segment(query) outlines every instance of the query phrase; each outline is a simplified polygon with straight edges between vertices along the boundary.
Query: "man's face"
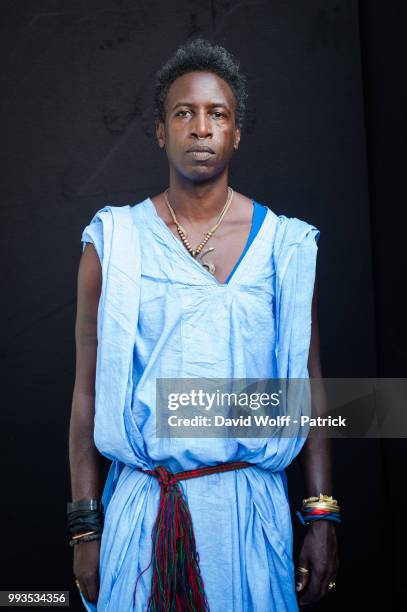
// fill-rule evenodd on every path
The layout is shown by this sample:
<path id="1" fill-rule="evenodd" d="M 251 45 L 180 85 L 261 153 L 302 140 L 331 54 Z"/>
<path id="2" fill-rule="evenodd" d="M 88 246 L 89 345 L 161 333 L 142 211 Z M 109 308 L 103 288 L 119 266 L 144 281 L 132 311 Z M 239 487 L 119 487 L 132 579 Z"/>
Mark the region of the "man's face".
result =
<path id="1" fill-rule="evenodd" d="M 165 100 L 165 123 L 157 122 L 157 136 L 160 147 L 165 147 L 170 166 L 185 178 L 195 182 L 202 182 L 215 178 L 228 166 L 234 150 L 238 148 L 240 140 L 240 129 L 235 127 L 235 99 L 232 89 L 223 79 L 210 72 L 190 72 L 178 78 L 172 83 Z"/>

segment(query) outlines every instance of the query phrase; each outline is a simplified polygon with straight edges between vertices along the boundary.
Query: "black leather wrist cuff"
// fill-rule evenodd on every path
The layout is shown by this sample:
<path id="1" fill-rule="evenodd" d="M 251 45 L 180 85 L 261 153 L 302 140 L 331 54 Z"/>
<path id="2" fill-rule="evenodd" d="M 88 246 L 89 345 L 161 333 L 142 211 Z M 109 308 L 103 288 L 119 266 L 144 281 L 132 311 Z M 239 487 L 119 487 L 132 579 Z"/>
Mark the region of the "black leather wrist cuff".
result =
<path id="1" fill-rule="evenodd" d="M 79 510 L 90 510 L 103 511 L 103 508 L 101 500 L 93 499 L 84 499 L 67 503 L 67 513 L 73 512 Z"/>
<path id="2" fill-rule="evenodd" d="M 70 532 L 74 535 L 83 531 L 94 530 L 100 532 L 103 530 L 104 518 L 103 512 L 96 510 L 77 510 L 68 512 L 67 525 Z"/>

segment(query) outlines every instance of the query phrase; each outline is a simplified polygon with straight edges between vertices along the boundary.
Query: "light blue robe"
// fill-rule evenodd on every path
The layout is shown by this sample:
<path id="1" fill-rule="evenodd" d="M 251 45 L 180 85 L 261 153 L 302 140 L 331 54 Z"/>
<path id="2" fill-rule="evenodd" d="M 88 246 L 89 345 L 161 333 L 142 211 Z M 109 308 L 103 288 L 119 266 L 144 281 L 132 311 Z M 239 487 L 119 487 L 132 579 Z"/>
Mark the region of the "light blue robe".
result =
<path id="1" fill-rule="evenodd" d="M 311 329 L 311 309 L 319 231 L 309 223 L 268 212 L 259 231 L 229 282 L 222 285 L 194 259 L 157 214 L 150 198 L 135 206 L 106 206 L 97 212 L 83 232 L 82 242 L 94 242 L 102 264 L 103 282 L 99 305 L 94 442 L 101 453 L 113 461 L 104 489 L 102 500 L 106 509 L 100 560 L 100 589 L 97 607 L 81 598 L 87 610 L 116 612 L 145 611 L 150 589 L 151 569 L 144 573 L 138 584 L 135 609 L 132 602 L 136 577 L 149 564 L 151 553 L 151 532 L 157 512 L 160 491 L 157 480 L 133 468 L 151 469 L 160 463 L 175 471 L 234 460 L 253 462 L 256 467 L 181 482 L 192 516 L 202 575 L 211 612 L 291 612 L 298 611 L 292 555 L 292 529 L 284 469 L 291 463 L 306 441 L 302 431 L 295 437 L 204 439 L 158 439 L 155 434 L 155 378 L 308 378 L 307 364 Z"/>

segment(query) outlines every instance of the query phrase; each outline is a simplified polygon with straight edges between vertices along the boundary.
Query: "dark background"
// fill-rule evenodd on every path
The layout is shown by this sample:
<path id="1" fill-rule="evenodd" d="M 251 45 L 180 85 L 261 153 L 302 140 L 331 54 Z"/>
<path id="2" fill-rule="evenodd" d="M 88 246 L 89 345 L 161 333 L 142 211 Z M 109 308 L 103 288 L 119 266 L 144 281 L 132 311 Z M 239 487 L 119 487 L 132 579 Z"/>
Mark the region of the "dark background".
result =
<path id="1" fill-rule="evenodd" d="M 74 375 L 74 325 L 76 302 L 76 276 L 81 251 L 80 234 L 97 210 L 106 204 L 135 203 L 167 186 L 166 159 L 155 143 L 152 113 L 152 84 L 155 71 L 180 44 L 199 35 L 225 46 L 237 56 L 248 79 L 250 97 L 246 125 L 230 179 L 233 187 L 280 213 L 301 218 L 320 228 L 318 273 L 321 344 L 324 375 L 334 377 L 406 376 L 406 306 L 402 292 L 405 276 L 405 167 L 406 120 L 405 47 L 406 4 L 400 1 L 302 0 L 229 2 L 221 0 L 182 0 L 173 2 L 116 0 L 25 0 L 1 2 L 0 56 L 3 60 L 1 114 L 2 166 L 2 323 L 2 470 L 1 489 L 2 561 L 0 589 L 70 589 L 73 609 L 82 610 L 73 581 L 71 555 L 65 525 L 66 501 L 70 499 L 68 463 L 68 430 Z M 339 530 L 341 562 L 337 591 L 314 609 L 318 610 L 402 610 L 406 602 L 404 509 L 400 500 L 405 480 L 405 440 L 335 440 L 335 495 L 343 507 L 345 522 Z M 301 472 L 296 464 L 289 469 L 291 499 L 295 510 L 303 495 Z M 296 542 L 302 533 L 295 523 Z"/>

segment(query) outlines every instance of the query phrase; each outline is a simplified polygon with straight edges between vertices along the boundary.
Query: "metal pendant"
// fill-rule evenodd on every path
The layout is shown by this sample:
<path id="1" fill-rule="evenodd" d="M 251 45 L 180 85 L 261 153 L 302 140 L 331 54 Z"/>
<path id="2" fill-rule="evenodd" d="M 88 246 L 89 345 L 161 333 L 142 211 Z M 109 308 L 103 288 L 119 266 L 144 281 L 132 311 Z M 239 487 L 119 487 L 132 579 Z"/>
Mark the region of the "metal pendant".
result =
<path id="1" fill-rule="evenodd" d="M 198 256 L 197 254 L 196 260 L 206 269 L 207 269 L 210 274 L 214 275 L 216 268 L 214 263 L 213 262 L 209 262 L 203 261 L 203 259 L 206 255 L 212 251 L 214 251 L 214 247 L 211 247 L 207 249 L 202 251 Z"/>

